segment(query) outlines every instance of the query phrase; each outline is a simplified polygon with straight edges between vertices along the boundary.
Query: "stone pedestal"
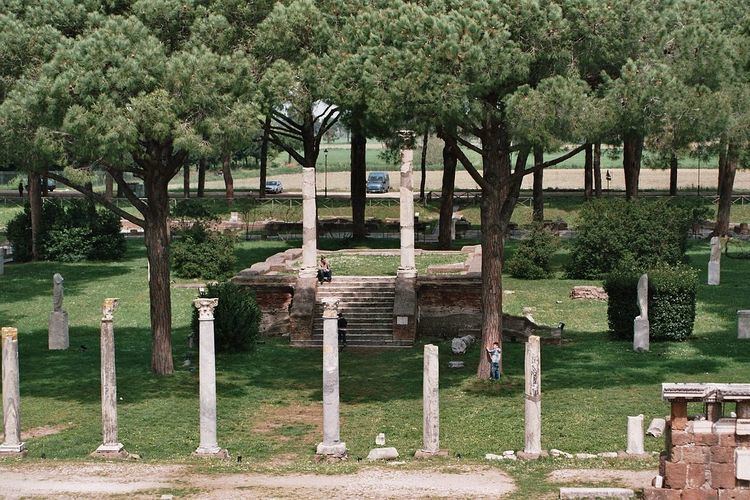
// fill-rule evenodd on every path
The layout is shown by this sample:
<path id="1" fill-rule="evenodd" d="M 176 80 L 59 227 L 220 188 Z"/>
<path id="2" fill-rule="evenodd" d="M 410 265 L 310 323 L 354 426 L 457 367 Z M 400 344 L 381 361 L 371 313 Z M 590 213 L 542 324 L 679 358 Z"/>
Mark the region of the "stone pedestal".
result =
<path id="1" fill-rule="evenodd" d="M 0 331 L 2 342 L 2 390 L 3 406 L 4 440 L 0 447 L 0 456 L 24 456 L 27 451 L 25 445 L 21 440 L 20 401 L 18 351 L 17 328 L 4 327 Z"/>
<path id="2" fill-rule="evenodd" d="M 48 331 L 48 346 L 49 350 L 64 350 L 69 348 L 69 332 L 68 313 L 65 311 L 52 311 L 49 316 Z"/>
<path id="3" fill-rule="evenodd" d="M 300 277 L 308 278 L 317 276 L 317 259 L 316 206 L 316 188 L 315 169 L 310 167 L 302 167 L 302 174 L 303 219 L 303 232 L 302 236 L 303 240 L 302 267 L 300 271 Z"/>
<path id="4" fill-rule="evenodd" d="M 633 455 L 641 455 L 645 453 L 644 444 L 644 440 L 643 421 L 644 417 L 642 414 L 637 416 L 628 416 L 627 437 L 627 446 L 626 453 Z"/>
<path id="5" fill-rule="evenodd" d="M 650 343 L 649 337 L 650 331 L 649 320 L 638 317 L 634 318 L 634 332 L 633 349 L 637 352 L 649 351 Z"/>
<path id="6" fill-rule="evenodd" d="M 400 135 L 404 141 L 404 145 L 401 154 L 400 183 L 400 266 L 398 270 L 398 277 L 411 278 L 416 277 L 414 242 L 414 206 L 413 183 L 413 131 L 401 131 Z"/>
<path id="7" fill-rule="evenodd" d="M 118 305 L 119 299 L 113 298 L 106 298 L 102 307 L 103 316 L 101 321 L 100 340 L 101 366 L 101 397 L 102 409 L 103 443 L 95 450 L 94 455 L 101 455 L 109 457 L 127 456 L 122 443 L 118 442 L 118 425 L 116 379 L 115 352 L 113 322 L 113 314 Z"/>
<path id="8" fill-rule="evenodd" d="M 437 345 L 427 344 L 424 348 L 423 375 L 423 448 L 418 452 L 418 456 L 422 458 L 442 454 L 439 445 L 439 353 Z M 443 455 L 447 454 L 443 451 Z"/>
<path id="9" fill-rule="evenodd" d="M 197 456 L 227 458 L 228 454 L 227 450 L 220 448 L 217 443 L 216 420 L 216 386 L 214 336 L 214 310 L 218 303 L 218 298 L 202 298 L 194 300 L 194 305 L 199 311 L 199 379 L 200 385 L 199 389 L 200 399 L 200 445 L 193 454 Z"/>
<path id="10" fill-rule="evenodd" d="M 340 441 L 339 410 L 339 361 L 338 338 L 338 299 L 324 299 L 323 304 L 324 308 L 323 315 L 323 371 L 323 441 L 317 445 L 317 454 L 332 457 L 346 457 L 346 443 Z"/>
<path id="11" fill-rule="evenodd" d="M 712 261 L 708 263 L 708 280 L 707 285 L 720 285 L 720 262 Z"/>
<path id="12" fill-rule="evenodd" d="M 524 453 L 530 457 L 538 457 L 541 453 L 541 373 L 540 350 L 540 337 L 533 335 L 529 337 L 525 347 L 525 438 Z"/>
<path id="13" fill-rule="evenodd" d="M 750 339 L 750 310 L 737 310 L 738 326 L 738 339 Z"/>

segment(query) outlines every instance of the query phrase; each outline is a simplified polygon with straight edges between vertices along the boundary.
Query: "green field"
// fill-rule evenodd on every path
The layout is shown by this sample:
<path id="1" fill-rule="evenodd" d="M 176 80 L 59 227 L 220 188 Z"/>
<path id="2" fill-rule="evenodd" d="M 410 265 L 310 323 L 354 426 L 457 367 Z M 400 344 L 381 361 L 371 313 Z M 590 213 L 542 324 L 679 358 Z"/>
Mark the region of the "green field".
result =
<path id="1" fill-rule="evenodd" d="M 169 377 L 154 377 L 149 371 L 150 348 L 146 263 L 141 242 L 131 240 L 126 259 L 117 263 L 36 263 L 8 265 L 0 281 L 0 324 L 19 327 L 23 429 L 60 425 L 58 434 L 29 439 L 30 459 L 84 460 L 101 441 L 98 332 L 101 301 L 106 297 L 120 297 L 122 306 L 115 314 L 120 436 L 129 451 L 141 454 L 145 461 L 193 461 L 189 455 L 198 443 L 198 386 L 195 354 L 186 347 L 193 289 L 173 289 L 173 336 L 176 373 Z M 572 286 L 584 282 L 558 279 L 527 281 L 505 278 L 504 287 L 516 293 L 504 296 L 505 310 L 516 315 L 530 305 L 539 323 L 566 322 L 563 346 L 543 346 L 543 447 L 575 452 L 613 451 L 625 448 L 626 416 L 642 413 L 649 419 L 669 412 L 660 398 L 660 383 L 681 381 L 746 382 L 750 344 L 736 342 L 736 309 L 747 308 L 750 260 L 724 259 L 721 287 L 700 286 L 695 335 L 685 343 L 653 343 L 650 353 L 633 353 L 630 343 L 611 340 L 606 332 L 606 304 L 599 302 L 574 302 L 567 297 Z M 220 444 L 245 457 L 242 464 L 223 464 L 211 470 L 279 470 L 345 472 L 366 466 L 353 461 L 343 465 L 312 464 L 313 447 L 320 439 L 321 364 L 320 351 L 291 349 L 285 340 L 267 339 L 254 353 L 217 356 L 218 430 Z M 412 349 L 373 352 L 346 350 L 341 354 L 342 436 L 354 457 L 366 456 L 375 434 L 382 431 L 405 458 L 421 445 L 422 356 L 420 344 Z M 505 344 L 505 379 L 499 384 L 477 381 L 473 375 L 478 356 L 476 347 L 466 355 L 467 369 L 441 372 L 441 445 L 462 456 L 461 463 L 483 463 L 483 454 L 523 448 L 523 344 Z M 65 278 L 65 308 L 70 316 L 71 349 L 57 352 L 47 350 L 47 316 L 51 308 L 51 275 L 59 271 Z M 518 499 L 554 491 L 557 487 L 541 480 L 550 469 L 581 464 L 573 460 L 547 459 L 534 463 L 492 464 L 510 472 L 519 482 Z M 237 250 L 239 270 L 293 244 L 285 242 L 243 242 Z M 705 283 L 708 246 L 701 243 L 689 248 L 691 263 L 701 269 L 701 283 Z M 634 468 L 634 464 L 603 460 L 586 461 L 586 466 Z M 440 343 L 442 368 L 450 358 L 448 341 Z M 661 450 L 662 440 L 647 439 L 647 450 Z M 566 259 L 564 250 L 554 258 L 558 266 Z M 656 468 L 656 458 L 639 466 Z M 455 457 L 445 463 L 459 463 Z"/>

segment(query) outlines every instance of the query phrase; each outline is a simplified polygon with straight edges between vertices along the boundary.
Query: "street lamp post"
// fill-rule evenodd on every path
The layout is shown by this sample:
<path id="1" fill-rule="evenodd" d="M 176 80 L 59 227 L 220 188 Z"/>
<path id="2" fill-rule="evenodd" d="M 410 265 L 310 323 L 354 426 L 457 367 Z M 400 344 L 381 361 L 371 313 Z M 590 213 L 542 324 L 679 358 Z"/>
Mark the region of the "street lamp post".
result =
<path id="1" fill-rule="evenodd" d="M 328 148 L 324 149 L 324 173 L 325 171 L 324 178 L 324 197 L 327 198 L 327 164 Z"/>

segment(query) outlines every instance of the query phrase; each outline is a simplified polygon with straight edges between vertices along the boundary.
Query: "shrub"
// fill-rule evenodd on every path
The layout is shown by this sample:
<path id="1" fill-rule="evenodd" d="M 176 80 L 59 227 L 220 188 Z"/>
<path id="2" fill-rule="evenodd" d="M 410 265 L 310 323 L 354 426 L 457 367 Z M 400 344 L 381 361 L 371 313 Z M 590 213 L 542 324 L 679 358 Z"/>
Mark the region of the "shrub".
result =
<path id="1" fill-rule="evenodd" d="M 214 312 L 214 322 L 215 348 L 217 352 L 246 352 L 254 350 L 256 341 L 258 336 L 261 313 L 252 292 L 246 288 L 234 284 L 230 282 L 223 282 L 215 284 L 209 284 L 206 290 L 199 296 L 210 298 L 218 298 L 219 302 Z M 192 317 L 192 332 L 193 338 L 199 341 L 199 330 L 198 311 L 193 306 Z"/>
<path id="2" fill-rule="evenodd" d="M 85 199 L 67 200 L 46 199 L 42 206 L 41 225 L 38 237 L 40 242 L 40 257 L 45 260 L 54 260 L 72 262 L 83 260 L 116 260 L 123 256 L 126 249 L 125 238 L 120 232 L 120 218 L 106 209 L 97 209 L 94 203 Z M 14 249 L 14 260 L 21 261 L 31 260 L 31 218 L 28 202 L 23 211 L 15 216 L 8 224 L 7 236 Z"/>
<path id="3" fill-rule="evenodd" d="M 668 200 L 638 200 L 629 202 L 621 199 L 597 200 L 587 204 L 580 212 L 577 235 L 572 244 L 571 258 L 567 267 L 568 274 L 573 278 L 595 279 L 605 275 L 614 269 L 617 263 L 630 256 L 640 268 L 646 269 L 662 262 L 675 265 L 683 261 L 686 248 L 688 233 L 695 215 L 694 208 L 681 203 Z"/>
<path id="4" fill-rule="evenodd" d="M 212 280 L 225 279 L 231 277 L 236 260 L 234 253 L 235 241 L 234 237 L 207 230 L 203 224 L 197 222 L 190 228 L 180 232 L 180 239 L 173 241 L 170 248 L 172 266 L 177 276 L 183 278 L 200 278 Z"/>
<path id="5" fill-rule="evenodd" d="M 696 296 L 698 283 L 697 272 L 692 268 L 682 265 L 673 266 L 660 264 L 648 271 L 649 290 L 648 306 L 650 330 L 650 337 L 655 340 L 685 340 L 692 334 L 695 317 Z M 608 320 L 610 331 L 618 338 L 633 339 L 633 320 L 639 313 L 637 302 L 637 284 L 641 273 L 635 266 L 634 260 L 630 259 L 619 266 L 609 274 L 604 283 L 604 287 L 609 296 L 608 307 Z"/>
<path id="6" fill-rule="evenodd" d="M 508 260 L 506 268 L 510 275 L 516 278 L 527 279 L 542 279 L 550 276 L 550 258 L 559 246 L 559 239 L 550 231 L 546 229 L 540 224 L 536 224 L 532 229 L 529 237 L 521 241 L 514 255 Z"/>

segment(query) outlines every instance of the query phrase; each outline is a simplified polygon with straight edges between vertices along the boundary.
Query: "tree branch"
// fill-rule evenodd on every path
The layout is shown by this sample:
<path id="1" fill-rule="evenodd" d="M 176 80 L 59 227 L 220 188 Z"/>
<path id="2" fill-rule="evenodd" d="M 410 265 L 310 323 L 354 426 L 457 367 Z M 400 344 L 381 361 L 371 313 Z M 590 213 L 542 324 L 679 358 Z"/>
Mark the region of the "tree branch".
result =
<path id="1" fill-rule="evenodd" d="M 278 111 L 272 110 L 271 113 L 272 117 L 278 122 L 283 121 L 289 126 L 295 129 L 302 130 L 302 125 L 298 123 L 291 118 L 284 114 Z"/>
<path id="2" fill-rule="evenodd" d="M 104 196 L 95 192 L 91 189 L 80 185 L 63 176 L 52 172 L 48 172 L 47 176 L 59 182 L 80 192 L 89 198 L 99 203 L 121 217 L 142 228 L 145 226 L 145 220 L 139 218 L 125 211 L 118 207 Z"/>
<path id="3" fill-rule="evenodd" d="M 481 155 L 483 153 L 482 152 L 481 148 L 462 138 L 457 136 L 456 138 L 457 142 L 464 146 L 465 147 Z"/>
<path id="4" fill-rule="evenodd" d="M 284 150 L 290 155 L 301 165 L 305 165 L 304 158 L 298 152 L 288 145 L 276 135 L 276 131 L 270 129 L 269 134 L 269 139 L 275 144 L 280 147 Z"/>
<path id="5" fill-rule="evenodd" d="M 530 169 L 526 169 L 521 172 L 514 173 L 512 177 L 523 177 L 527 175 L 543 169 L 560 163 L 572 157 L 585 150 L 587 144 L 584 144 L 559 157 L 549 161 L 536 165 Z"/>
<path id="6" fill-rule="evenodd" d="M 322 118 L 327 115 L 329 115 L 329 113 L 334 106 L 335 105 L 331 104 L 326 107 L 326 108 L 321 114 L 313 117 L 313 122 L 314 122 Z M 337 111 L 337 107 L 336 109 L 333 111 Z"/>
<path id="7" fill-rule="evenodd" d="M 457 158 L 461 163 L 464 168 L 469 174 L 472 178 L 479 186 L 482 190 L 489 189 L 490 186 L 477 170 L 458 145 L 456 145 L 454 149 L 455 149 Z"/>
<path id="8" fill-rule="evenodd" d="M 292 139 L 295 140 L 301 141 L 302 139 L 299 135 L 285 131 L 286 130 L 275 128 L 277 127 L 270 127 L 268 131 L 273 132 L 281 136 L 287 137 Z"/>
<path id="9" fill-rule="evenodd" d="M 107 168 L 106 171 L 115 181 L 132 205 L 145 217 L 149 209 L 148 205 L 136 196 L 133 191 L 124 180 L 122 172 L 114 168 Z"/>

